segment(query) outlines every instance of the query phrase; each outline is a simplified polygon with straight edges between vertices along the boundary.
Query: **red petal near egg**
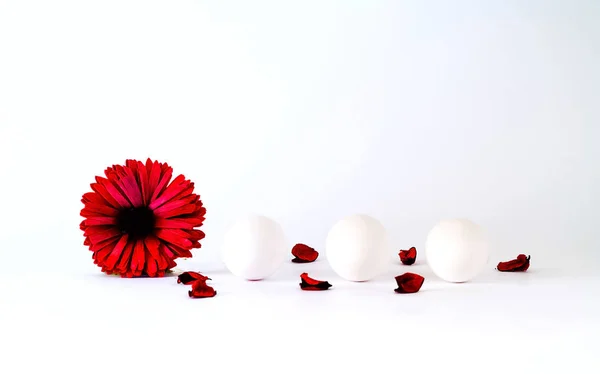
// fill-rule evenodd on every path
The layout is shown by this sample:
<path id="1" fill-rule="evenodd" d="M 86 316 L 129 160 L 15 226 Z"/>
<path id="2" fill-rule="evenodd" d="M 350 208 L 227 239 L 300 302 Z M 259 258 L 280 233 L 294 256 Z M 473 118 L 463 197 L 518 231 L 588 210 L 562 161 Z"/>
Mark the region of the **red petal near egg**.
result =
<path id="1" fill-rule="evenodd" d="M 400 250 L 399 255 L 399 257 L 401 261 L 404 265 L 410 265 L 414 264 L 416 260 L 417 252 L 415 247 L 412 247 L 408 250 Z"/>
<path id="2" fill-rule="evenodd" d="M 326 290 L 333 286 L 329 282 L 325 281 L 317 280 L 314 279 L 309 277 L 307 273 L 303 273 L 299 276 L 301 277 L 301 281 L 300 286 L 302 290 L 315 290 L 313 291 L 320 290 Z"/>
<path id="3" fill-rule="evenodd" d="M 305 263 L 314 262 L 318 258 L 319 254 L 315 249 L 304 244 L 298 243 L 292 249 L 292 255 L 296 257 L 291 262 L 300 263 Z"/>
<path id="4" fill-rule="evenodd" d="M 190 272 L 185 272 L 179 275 L 177 281 L 177 283 L 186 285 L 193 284 L 195 281 L 200 280 L 204 281 L 209 280 L 211 280 L 211 278 L 205 276 L 197 272 L 189 271 Z"/>
<path id="5" fill-rule="evenodd" d="M 418 292 L 421 288 L 424 282 L 424 278 L 420 275 L 413 273 L 405 273 L 395 277 L 396 282 L 398 286 L 394 291 L 397 293 L 414 293 Z"/>
<path id="6" fill-rule="evenodd" d="M 217 293 L 215 289 L 207 285 L 205 280 L 196 280 L 192 286 L 192 290 L 188 292 L 189 298 L 205 298 L 214 297 Z"/>
<path id="7" fill-rule="evenodd" d="M 530 257 L 523 254 L 519 254 L 516 259 L 510 261 L 502 262 L 498 263 L 497 270 L 503 272 L 522 272 L 527 271 L 530 265 Z"/>

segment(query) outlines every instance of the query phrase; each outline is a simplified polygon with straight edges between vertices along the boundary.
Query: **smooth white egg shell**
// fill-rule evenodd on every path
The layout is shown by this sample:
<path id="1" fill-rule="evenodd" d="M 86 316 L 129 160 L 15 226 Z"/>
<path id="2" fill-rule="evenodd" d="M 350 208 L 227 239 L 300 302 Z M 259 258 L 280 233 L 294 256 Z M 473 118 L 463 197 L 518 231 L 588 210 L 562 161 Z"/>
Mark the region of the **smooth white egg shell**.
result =
<path id="1" fill-rule="evenodd" d="M 284 261 L 288 250 L 284 231 L 278 223 L 268 217 L 257 215 L 252 215 L 238 221 L 226 232 L 222 249 L 222 259 L 226 266 L 234 275 L 250 280 L 260 280 L 270 276 L 277 271 Z"/>
<path id="2" fill-rule="evenodd" d="M 326 257 L 332 269 L 342 278 L 352 281 L 367 281 L 379 275 L 386 270 L 387 266 L 390 262 L 390 249 L 388 237 L 385 227 L 375 218 L 365 215 L 352 215 L 341 220 L 334 225 L 329 232 L 326 241 Z"/>
<path id="3" fill-rule="evenodd" d="M 425 246 L 426 259 L 433 272 L 440 278 L 446 281 L 457 283 L 469 281 L 479 274 L 484 268 L 488 261 L 489 255 L 489 248 L 485 230 L 478 225 L 466 219 L 451 219 L 439 222 L 428 234 Z"/>

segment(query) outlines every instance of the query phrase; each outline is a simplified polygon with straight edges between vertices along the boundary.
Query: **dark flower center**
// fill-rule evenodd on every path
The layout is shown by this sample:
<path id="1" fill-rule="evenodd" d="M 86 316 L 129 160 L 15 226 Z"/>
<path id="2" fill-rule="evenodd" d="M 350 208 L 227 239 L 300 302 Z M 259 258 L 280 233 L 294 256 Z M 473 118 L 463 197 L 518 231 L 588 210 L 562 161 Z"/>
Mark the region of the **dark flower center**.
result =
<path id="1" fill-rule="evenodd" d="M 134 239 L 145 238 L 153 232 L 155 223 L 155 218 L 152 210 L 147 207 L 138 207 L 121 210 L 117 216 L 117 226 L 120 231 L 127 234 Z"/>

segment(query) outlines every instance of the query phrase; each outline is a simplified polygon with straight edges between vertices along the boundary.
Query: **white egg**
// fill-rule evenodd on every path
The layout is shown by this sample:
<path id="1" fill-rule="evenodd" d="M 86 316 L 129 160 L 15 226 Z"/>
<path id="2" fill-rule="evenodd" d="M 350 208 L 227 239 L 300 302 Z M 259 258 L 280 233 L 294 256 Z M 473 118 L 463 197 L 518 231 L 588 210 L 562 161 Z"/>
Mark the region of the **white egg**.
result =
<path id="1" fill-rule="evenodd" d="M 352 281 L 367 281 L 379 275 L 386 270 L 387 266 L 390 262 L 390 248 L 386 228 L 376 219 L 366 215 L 354 215 L 345 218 L 335 224 L 330 230 L 326 240 L 326 257 L 333 270 L 344 279 Z"/>
<path id="2" fill-rule="evenodd" d="M 484 229 L 476 224 L 466 219 L 451 219 L 439 222 L 429 233 L 426 241 L 425 250 L 426 259 L 433 272 L 443 280 L 457 283 L 469 281 L 479 274 L 484 268 L 488 261 L 489 255 L 488 243 Z"/>
<path id="3" fill-rule="evenodd" d="M 226 233 L 222 249 L 222 258 L 227 268 L 235 275 L 250 280 L 258 280 L 263 279 L 275 273 L 285 260 L 288 250 L 285 235 L 280 225 L 271 219 L 263 216 L 253 215 L 237 221 Z"/>

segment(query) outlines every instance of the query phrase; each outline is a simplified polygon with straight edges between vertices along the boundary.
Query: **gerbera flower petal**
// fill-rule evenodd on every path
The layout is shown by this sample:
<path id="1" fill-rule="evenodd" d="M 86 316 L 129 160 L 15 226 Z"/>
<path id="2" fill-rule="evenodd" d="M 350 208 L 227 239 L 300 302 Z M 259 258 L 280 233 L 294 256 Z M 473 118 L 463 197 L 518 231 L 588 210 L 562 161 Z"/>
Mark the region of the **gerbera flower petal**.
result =
<path id="1" fill-rule="evenodd" d="M 152 257 L 153 258 L 158 261 L 160 258 L 160 251 L 165 249 L 160 246 L 163 246 L 160 240 L 154 236 L 152 236 L 154 235 L 146 237 L 144 242 L 145 246 Z"/>
<path id="2" fill-rule="evenodd" d="M 164 165 L 161 169 L 161 177 L 159 182 L 150 200 L 150 204 L 152 204 L 163 191 L 171 180 L 173 172 L 171 168 L 165 168 Z"/>
<path id="3" fill-rule="evenodd" d="M 148 276 L 153 277 L 157 276 L 158 269 L 158 265 L 156 260 L 152 258 L 147 258 L 149 259 L 146 259 L 145 267 L 144 271 Z"/>
<path id="4" fill-rule="evenodd" d="M 81 202 L 85 204 L 95 203 L 98 205 L 104 205 L 107 203 L 106 202 L 98 193 L 94 192 L 86 192 L 82 197 Z"/>
<path id="5" fill-rule="evenodd" d="M 86 226 L 86 227 L 93 226 L 99 226 L 112 225 L 116 224 L 116 218 L 114 217 L 91 217 L 89 218 L 88 218 L 84 221 Z"/>
<path id="6" fill-rule="evenodd" d="M 205 218 L 170 218 L 168 219 L 160 217 L 157 217 L 155 227 L 159 228 L 168 229 L 191 229 L 200 225 L 201 225 Z"/>
<path id="7" fill-rule="evenodd" d="M 189 249 L 185 249 L 177 246 L 172 243 L 167 244 L 163 243 L 165 247 L 167 247 L 176 257 L 187 258 L 188 258 L 192 257 Z"/>
<path id="8" fill-rule="evenodd" d="M 91 251 L 97 252 L 106 248 L 107 248 L 111 251 L 121 238 L 123 236 L 121 235 L 96 243 L 92 243 L 90 247 Z"/>
<path id="9" fill-rule="evenodd" d="M 201 230 L 193 229 L 195 230 L 189 230 L 185 232 L 189 235 L 189 238 L 193 241 L 198 242 L 198 244 L 200 244 L 198 241 L 204 238 L 205 238 L 205 233 Z"/>
<path id="10" fill-rule="evenodd" d="M 130 170 L 125 177 L 120 178 L 117 182 L 123 193 L 133 207 L 139 207 L 143 205 L 142 195 L 137 181 L 135 177 Z"/>
<path id="11" fill-rule="evenodd" d="M 115 241 L 111 243 L 107 243 L 106 245 L 102 246 L 96 246 L 93 250 L 94 252 L 92 256 L 93 259 L 95 264 L 103 264 L 112 251 L 112 250 L 118 241 L 119 240 L 115 240 Z"/>
<path id="12" fill-rule="evenodd" d="M 192 242 L 183 234 L 181 230 L 171 229 L 156 229 L 156 235 L 158 238 L 184 249 L 190 249 L 192 246 Z"/>
<path id="13" fill-rule="evenodd" d="M 151 209 L 155 209 L 163 205 L 182 191 L 188 186 L 190 182 L 185 180 L 185 177 L 182 175 L 178 175 L 164 190 L 160 195 L 156 195 L 153 199 L 149 206 Z"/>
<path id="14" fill-rule="evenodd" d="M 117 270 L 119 274 L 127 273 L 129 269 L 130 263 L 130 259 L 132 255 L 135 245 L 135 244 L 130 241 L 128 241 L 121 255 L 118 263 L 116 266 Z"/>
<path id="15" fill-rule="evenodd" d="M 116 215 L 118 212 L 118 210 L 107 203 L 101 195 L 97 193 L 85 193 L 81 201 L 86 207 L 81 211 L 85 210 L 89 210 L 109 215 Z"/>
<path id="16" fill-rule="evenodd" d="M 118 203 L 119 207 L 123 207 L 125 208 L 132 207 L 130 203 L 114 184 L 109 180 L 105 178 L 100 177 L 96 177 L 97 182 L 101 184 L 115 201 Z"/>
<path id="17" fill-rule="evenodd" d="M 137 169 L 137 178 L 139 183 L 142 196 L 142 201 L 144 205 L 148 205 L 150 197 L 149 190 L 148 171 L 146 167 L 142 162 L 138 162 Z"/>
<path id="18" fill-rule="evenodd" d="M 98 233 L 89 234 L 88 238 L 89 238 L 92 244 L 95 244 L 100 243 L 106 240 L 112 239 L 122 235 L 119 231 L 114 228 L 109 226 L 108 228 L 98 232 Z M 97 227 L 107 227 L 105 226 L 94 226 Z"/>
<path id="19" fill-rule="evenodd" d="M 153 195 L 156 190 L 160 180 L 161 174 L 161 168 L 158 162 L 152 162 L 148 169 L 148 161 L 147 166 L 149 177 L 148 182 L 149 188 L 148 192 L 150 196 L 147 201 L 148 205 Z"/>
<path id="20" fill-rule="evenodd" d="M 167 263 L 167 269 L 171 269 L 177 266 L 177 265 L 172 259 L 167 257 L 166 259 Z"/>
<path id="21" fill-rule="evenodd" d="M 86 207 L 81 210 L 80 214 L 82 217 L 103 216 L 108 216 L 113 217 L 118 214 L 118 210 L 117 210 L 107 205 L 87 204 Z"/>
<path id="22" fill-rule="evenodd" d="M 113 226 L 115 225 L 96 225 L 98 226 L 94 226 L 86 227 L 84 229 L 84 235 L 87 236 L 91 236 L 102 233 L 106 231 L 114 230 L 119 231 Z"/>
<path id="23" fill-rule="evenodd" d="M 159 269 L 160 270 L 165 270 L 170 269 L 169 264 L 169 259 L 165 252 L 165 245 L 161 243 L 159 255 L 159 259 L 157 261 Z"/>
<path id="24" fill-rule="evenodd" d="M 160 250 L 164 255 L 169 263 L 171 262 L 169 261 L 175 258 L 181 257 L 170 249 L 168 245 L 161 243 Z"/>
<path id="25" fill-rule="evenodd" d="M 96 243 L 92 243 L 92 245 L 90 249 L 94 251 L 99 250 L 106 246 L 114 246 L 121 239 L 122 235 L 122 234 L 114 237 L 103 240 Z"/>
<path id="26" fill-rule="evenodd" d="M 155 209 L 154 210 L 155 215 L 159 217 L 166 218 L 180 215 L 193 212 L 195 209 L 195 205 L 191 205 L 197 197 L 197 195 L 193 195 L 177 200 L 177 199 L 170 201 Z M 183 207 L 192 208 L 189 211 L 179 210 Z M 179 211 L 185 212 L 180 214 Z"/>
<path id="27" fill-rule="evenodd" d="M 124 234 L 119 240 L 107 258 L 104 264 L 107 269 L 112 270 L 116 264 L 120 257 L 128 241 L 128 234 Z"/>
<path id="28" fill-rule="evenodd" d="M 196 209 L 192 214 L 194 216 L 200 216 L 204 221 L 204 216 L 206 213 L 206 208 L 204 207 L 203 206 L 201 202 L 195 203 Z"/>
<path id="29" fill-rule="evenodd" d="M 193 205 L 189 204 L 189 205 L 182 206 L 178 208 L 170 210 L 171 211 L 161 213 L 160 217 L 164 218 L 168 218 L 185 216 L 190 214 L 194 214 L 196 211 L 196 207 Z"/>
<path id="30" fill-rule="evenodd" d="M 184 189 L 174 197 L 169 200 L 170 201 L 178 200 L 192 195 L 196 197 L 198 200 L 196 201 L 199 201 L 199 196 L 193 193 L 195 186 L 193 182 L 187 181 L 188 183 L 186 188 Z"/>
<path id="31" fill-rule="evenodd" d="M 102 184 L 97 182 L 98 183 L 93 183 L 90 185 L 93 191 L 95 192 L 103 198 L 106 202 L 108 204 L 113 207 L 117 209 L 122 208 L 122 207 L 117 200 L 115 200 Z"/>
<path id="32" fill-rule="evenodd" d="M 142 271 L 144 266 L 145 260 L 145 250 L 144 241 L 140 240 L 136 240 L 132 256 L 130 262 L 129 269 L 133 272 Z"/>

